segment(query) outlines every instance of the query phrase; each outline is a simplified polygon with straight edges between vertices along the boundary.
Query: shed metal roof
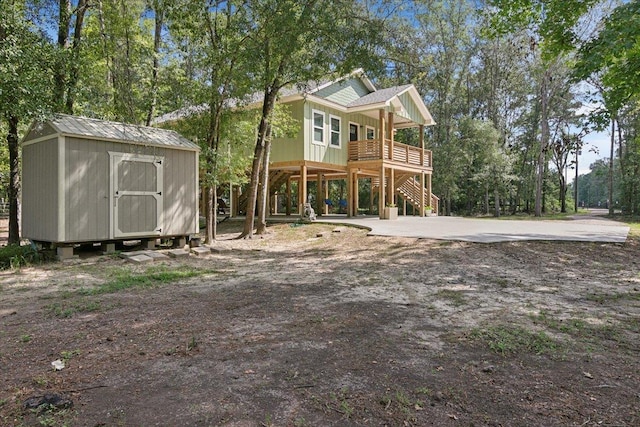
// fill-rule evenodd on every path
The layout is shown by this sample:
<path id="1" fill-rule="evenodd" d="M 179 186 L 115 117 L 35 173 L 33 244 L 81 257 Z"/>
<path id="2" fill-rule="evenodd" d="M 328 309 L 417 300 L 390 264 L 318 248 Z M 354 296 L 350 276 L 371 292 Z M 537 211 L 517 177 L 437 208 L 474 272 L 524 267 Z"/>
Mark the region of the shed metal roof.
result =
<path id="1" fill-rule="evenodd" d="M 61 134 L 87 137 L 97 139 L 102 139 L 146 145 L 164 146 L 172 148 L 187 150 L 200 150 L 199 146 L 174 131 L 170 130 L 102 120 L 90 118 L 58 114 L 51 119 L 50 124 Z"/>

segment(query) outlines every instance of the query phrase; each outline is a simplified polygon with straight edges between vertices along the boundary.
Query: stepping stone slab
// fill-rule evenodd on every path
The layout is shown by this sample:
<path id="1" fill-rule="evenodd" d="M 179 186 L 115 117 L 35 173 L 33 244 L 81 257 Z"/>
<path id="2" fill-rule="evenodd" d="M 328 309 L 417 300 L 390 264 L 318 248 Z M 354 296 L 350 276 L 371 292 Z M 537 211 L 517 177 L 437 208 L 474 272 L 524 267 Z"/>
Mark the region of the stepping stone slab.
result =
<path id="1" fill-rule="evenodd" d="M 191 248 L 191 253 L 198 256 L 203 255 L 211 254 L 211 249 L 206 247 L 200 246 L 196 247 Z"/>
<path id="2" fill-rule="evenodd" d="M 168 255 L 173 258 L 187 257 L 189 256 L 189 252 L 183 249 L 173 249 L 168 252 Z"/>
<path id="3" fill-rule="evenodd" d="M 144 254 L 139 254 L 141 255 L 136 255 L 128 257 L 127 261 L 137 264 L 149 263 L 154 261 L 155 260 L 151 257 Z"/>
<path id="4" fill-rule="evenodd" d="M 165 260 L 170 258 L 166 255 L 162 253 L 153 251 L 148 251 L 145 255 L 150 257 L 155 261 L 160 261 Z"/>
<path id="5" fill-rule="evenodd" d="M 137 251 L 123 252 L 120 253 L 120 257 L 125 258 L 129 258 L 134 256 L 143 255 L 147 255 L 148 253 L 148 251 L 140 250 Z"/>

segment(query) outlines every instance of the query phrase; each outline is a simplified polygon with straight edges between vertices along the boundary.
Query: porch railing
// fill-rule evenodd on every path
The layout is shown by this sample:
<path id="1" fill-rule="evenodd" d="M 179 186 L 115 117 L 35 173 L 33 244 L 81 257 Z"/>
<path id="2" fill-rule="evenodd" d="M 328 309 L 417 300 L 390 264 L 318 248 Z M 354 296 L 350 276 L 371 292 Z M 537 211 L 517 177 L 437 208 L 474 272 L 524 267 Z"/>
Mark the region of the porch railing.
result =
<path id="1" fill-rule="evenodd" d="M 382 150 L 381 148 L 380 141 L 376 140 L 349 141 L 348 150 L 349 161 L 378 160 L 391 160 L 390 152 L 391 140 L 386 139 Z M 393 161 L 414 165 L 428 167 L 432 167 L 432 152 L 429 150 L 424 150 L 424 158 L 422 149 L 397 142 L 393 142 Z"/>

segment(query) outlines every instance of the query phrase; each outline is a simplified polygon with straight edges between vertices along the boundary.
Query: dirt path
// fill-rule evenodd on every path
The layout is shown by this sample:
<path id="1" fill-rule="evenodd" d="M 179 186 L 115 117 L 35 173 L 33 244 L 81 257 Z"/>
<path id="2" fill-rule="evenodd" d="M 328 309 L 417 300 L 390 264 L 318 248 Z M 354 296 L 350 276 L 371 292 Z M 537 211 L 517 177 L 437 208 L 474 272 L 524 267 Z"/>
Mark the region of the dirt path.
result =
<path id="1" fill-rule="evenodd" d="M 267 238 L 250 241 L 222 240 L 213 255 L 139 267 L 114 257 L 97 256 L 0 274 L 0 425 L 100 425 L 279 426 L 422 425 L 450 426 L 551 426 L 640 425 L 639 371 L 640 313 L 639 248 L 634 239 L 622 244 L 520 242 L 493 244 L 451 243 L 412 239 L 367 237 L 365 231 L 346 228 L 335 234 L 332 225 L 276 226 Z M 25 399 L 48 392 L 62 394 L 73 401 L 73 408 L 39 413 L 23 409 Z M 234 235 L 236 223 L 224 224 L 226 238 Z M 66 368 L 54 372 L 51 361 L 64 360 Z M 159 277 L 157 282 L 145 283 L 139 277 Z"/>

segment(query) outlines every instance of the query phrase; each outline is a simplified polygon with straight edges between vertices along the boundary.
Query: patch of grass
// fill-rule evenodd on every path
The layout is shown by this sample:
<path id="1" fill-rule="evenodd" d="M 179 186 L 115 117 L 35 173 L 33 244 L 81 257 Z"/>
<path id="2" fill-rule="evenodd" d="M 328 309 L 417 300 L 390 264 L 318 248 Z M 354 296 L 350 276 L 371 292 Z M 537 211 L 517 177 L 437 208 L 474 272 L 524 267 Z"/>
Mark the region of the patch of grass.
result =
<path id="1" fill-rule="evenodd" d="M 458 307 L 467 304 L 463 291 L 459 291 L 443 289 L 437 292 L 436 295 L 438 298 L 448 300 L 453 306 Z"/>
<path id="2" fill-rule="evenodd" d="M 31 341 L 32 337 L 32 336 L 28 334 L 25 334 L 20 337 L 20 341 L 23 343 L 27 343 Z"/>
<path id="3" fill-rule="evenodd" d="M 72 421 L 76 414 L 76 412 L 69 409 L 61 409 L 50 406 L 31 410 L 32 413 L 36 414 L 38 425 L 46 427 L 67 427 L 73 425 Z"/>
<path id="4" fill-rule="evenodd" d="M 68 318 L 72 316 L 77 313 L 83 313 L 99 311 L 102 308 L 99 302 L 95 301 L 79 302 L 81 301 L 70 301 L 72 302 L 58 303 L 54 303 L 47 306 L 49 313 L 56 317 L 61 318 Z"/>
<path id="5" fill-rule="evenodd" d="M 22 245 L 11 244 L 0 248 L 0 270 L 13 269 L 17 269 L 21 267 L 38 263 L 43 259 L 35 248 L 29 245 L 20 246 Z"/>
<path id="6" fill-rule="evenodd" d="M 338 393 L 331 393 L 330 395 L 331 399 L 337 407 L 332 408 L 336 411 L 340 413 L 347 419 L 351 417 L 355 409 L 350 405 L 348 401 L 349 397 L 349 391 L 347 387 L 343 387 Z"/>
<path id="7" fill-rule="evenodd" d="M 97 295 L 117 292 L 133 288 L 148 288 L 155 287 L 161 284 L 167 283 L 211 273 L 211 270 L 201 270 L 186 266 L 182 266 L 175 268 L 170 268 L 166 266 L 153 266 L 142 272 L 136 272 L 129 270 L 119 270 L 114 272 L 110 280 L 103 284 L 94 288 L 83 288 L 76 291 L 82 295 Z"/>
<path id="8" fill-rule="evenodd" d="M 495 352 L 504 355 L 520 353 L 549 354 L 553 353 L 558 350 L 559 344 L 550 337 L 544 332 L 533 332 L 518 326 L 497 325 L 484 329 L 476 328 L 471 331 L 471 338 L 477 340 L 485 342 L 490 349 Z"/>
<path id="9" fill-rule="evenodd" d="M 587 300 L 601 304 L 609 302 L 616 302 L 622 300 L 640 301 L 640 292 L 622 292 L 618 293 L 611 293 L 613 294 L 605 293 L 592 293 L 587 295 L 586 298 Z"/>
<path id="10" fill-rule="evenodd" d="M 552 330 L 570 335 L 575 338 L 578 338 L 592 344 L 598 345 L 601 340 L 613 341 L 621 344 L 625 343 L 625 339 L 619 328 L 609 324 L 595 325 L 589 323 L 581 319 L 571 318 L 559 320 L 552 317 L 545 311 L 541 311 L 538 315 L 532 316 L 532 320 L 536 323 L 541 324 Z"/>
<path id="11" fill-rule="evenodd" d="M 75 356 L 80 354 L 80 351 L 78 350 L 74 350 L 70 351 L 62 351 L 60 354 L 61 357 L 66 361 L 68 361 Z"/>

